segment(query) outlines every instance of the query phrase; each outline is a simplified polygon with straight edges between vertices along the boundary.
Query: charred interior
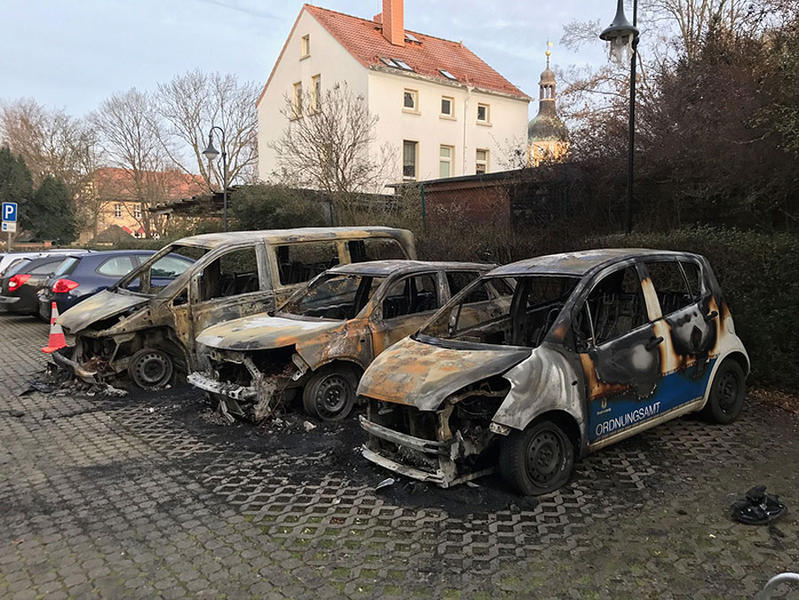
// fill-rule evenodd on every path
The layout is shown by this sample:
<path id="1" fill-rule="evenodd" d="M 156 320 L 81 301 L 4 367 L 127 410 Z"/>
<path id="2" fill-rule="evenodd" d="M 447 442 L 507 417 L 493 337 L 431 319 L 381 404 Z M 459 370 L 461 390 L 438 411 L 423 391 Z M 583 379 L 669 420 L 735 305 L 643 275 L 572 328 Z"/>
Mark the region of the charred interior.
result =
<path id="1" fill-rule="evenodd" d="M 501 377 L 493 377 L 487 380 L 471 385 L 448 398 L 437 411 L 422 411 L 414 407 L 368 398 L 367 421 L 399 435 L 370 435 L 366 446 L 370 450 L 390 460 L 441 477 L 440 484 L 447 486 L 468 479 L 477 474 L 484 474 L 496 461 L 495 436 L 490 430 L 491 419 L 510 390 L 510 383 Z M 414 442 L 433 442 L 429 445 L 404 443 L 406 435 L 415 438 Z"/>

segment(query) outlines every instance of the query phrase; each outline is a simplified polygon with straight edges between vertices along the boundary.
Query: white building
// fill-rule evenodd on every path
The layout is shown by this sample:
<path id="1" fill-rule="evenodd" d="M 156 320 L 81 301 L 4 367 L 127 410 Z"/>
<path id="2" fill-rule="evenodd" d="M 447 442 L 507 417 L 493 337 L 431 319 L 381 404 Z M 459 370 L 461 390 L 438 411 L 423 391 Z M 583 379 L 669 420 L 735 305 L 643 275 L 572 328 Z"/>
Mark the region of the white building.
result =
<path id="1" fill-rule="evenodd" d="M 460 43 L 404 30 L 403 0 L 383 0 L 383 11 L 372 20 L 360 18 L 304 4 L 257 102 L 258 122 L 259 177 L 268 181 L 278 169 L 277 157 L 269 143 L 279 138 L 290 122 L 281 113 L 287 98 L 295 97 L 304 90 L 319 94 L 339 82 L 347 82 L 349 88 L 366 99 L 370 113 L 379 116 L 372 152 L 388 146 L 396 159 L 392 181 L 439 178 L 510 169 L 513 152 L 526 147 L 529 97 Z"/>

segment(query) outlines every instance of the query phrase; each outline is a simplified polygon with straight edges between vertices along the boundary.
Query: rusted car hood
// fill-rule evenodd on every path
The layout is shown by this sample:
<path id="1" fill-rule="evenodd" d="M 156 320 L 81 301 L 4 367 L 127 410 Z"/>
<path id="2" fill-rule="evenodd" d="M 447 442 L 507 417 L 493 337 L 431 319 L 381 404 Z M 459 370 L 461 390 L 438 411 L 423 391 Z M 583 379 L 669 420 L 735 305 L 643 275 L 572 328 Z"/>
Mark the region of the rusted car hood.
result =
<path id="1" fill-rule="evenodd" d="M 317 337 L 321 334 L 342 327 L 342 321 L 311 321 L 280 317 L 271 317 L 265 314 L 259 314 L 216 324 L 202 331 L 197 338 L 197 342 L 203 345 L 223 350 L 232 350 L 243 351 L 268 349 L 296 345 Z"/>
<path id="2" fill-rule="evenodd" d="M 357 393 L 381 400 L 414 406 L 421 410 L 436 410 L 447 396 L 470 384 L 491 376 L 501 374 L 529 356 L 531 350 L 516 348 L 497 348 L 475 350 L 451 349 L 405 338 L 378 356 L 362 377 Z"/>
<path id="3" fill-rule="evenodd" d="M 98 322 L 127 311 L 132 308 L 149 303 L 149 297 L 116 293 L 107 290 L 103 290 L 69 309 L 58 318 L 58 323 L 68 329 L 70 333 L 75 333 L 85 329 L 93 323 Z"/>

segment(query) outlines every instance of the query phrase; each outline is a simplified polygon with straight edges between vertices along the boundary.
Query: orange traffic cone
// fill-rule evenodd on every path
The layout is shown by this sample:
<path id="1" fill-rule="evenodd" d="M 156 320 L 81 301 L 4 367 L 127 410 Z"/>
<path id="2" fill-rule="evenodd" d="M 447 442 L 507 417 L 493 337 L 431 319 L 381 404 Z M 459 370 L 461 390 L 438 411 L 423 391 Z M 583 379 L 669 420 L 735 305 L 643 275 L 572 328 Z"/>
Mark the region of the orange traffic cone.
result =
<path id="1" fill-rule="evenodd" d="M 48 346 L 41 348 L 42 351 L 46 353 L 52 353 L 66 346 L 65 336 L 61 326 L 55 322 L 59 315 L 55 300 L 53 301 L 51 311 L 51 326 L 48 343 Z"/>

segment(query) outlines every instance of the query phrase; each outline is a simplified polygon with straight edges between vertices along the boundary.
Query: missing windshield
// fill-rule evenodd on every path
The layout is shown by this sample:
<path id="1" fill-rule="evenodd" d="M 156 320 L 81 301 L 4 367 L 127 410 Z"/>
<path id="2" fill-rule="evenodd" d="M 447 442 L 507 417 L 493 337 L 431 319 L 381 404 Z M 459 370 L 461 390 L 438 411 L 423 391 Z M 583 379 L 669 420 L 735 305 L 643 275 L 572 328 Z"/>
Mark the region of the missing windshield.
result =
<path id="1" fill-rule="evenodd" d="M 509 278 L 488 278 L 479 281 L 467 290 L 464 295 L 457 297 L 430 323 L 419 333 L 435 338 L 491 345 L 503 345 L 535 347 L 541 344 L 580 279 L 575 277 L 538 275 Z"/>
<path id="2" fill-rule="evenodd" d="M 385 279 L 381 277 L 354 275 L 326 275 L 315 280 L 306 288 L 299 291 L 281 308 L 279 312 L 302 316 L 328 319 L 343 320 L 354 318 L 363 309 Z"/>

